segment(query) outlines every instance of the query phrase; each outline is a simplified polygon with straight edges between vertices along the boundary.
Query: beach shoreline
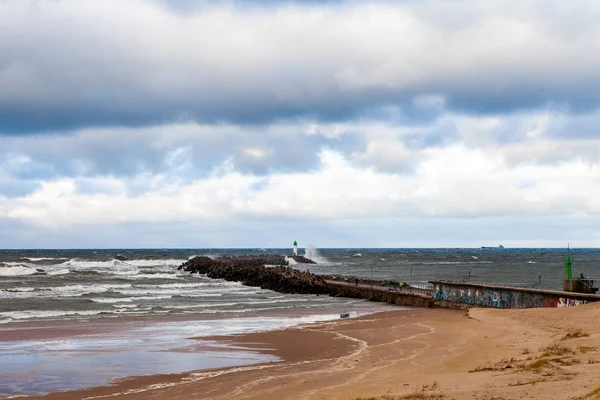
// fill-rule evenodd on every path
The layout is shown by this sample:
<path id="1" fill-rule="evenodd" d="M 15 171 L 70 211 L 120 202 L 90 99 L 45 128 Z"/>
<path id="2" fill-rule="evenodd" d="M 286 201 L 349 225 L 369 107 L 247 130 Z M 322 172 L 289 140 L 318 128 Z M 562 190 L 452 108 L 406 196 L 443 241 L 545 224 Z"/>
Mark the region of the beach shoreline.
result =
<path id="1" fill-rule="evenodd" d="M 212 336 L 208 340 L 278 356 L 282 361 L 238 367 L 119 379 L 114 386 L 92 388 L 80 391 L 64 392 L 28 398 L 61 400 L 114 398 L 141 399 L 155 398 L 184 399 L 315 399 L 354 400 L 360 398 L 399 399 L 418 392 L 425 399 L 550 399 L 595 398 L 587 395 L 599 383 L 600 361 L 600 329 L 593 323 L 600 315 L 600 307 L 596 303 L 572 308 L 515 310 L 475 309 L 468 312 L 443 309 L 413 309 L 380 313 L 354 318 L 294 327 L 279 330 L 230 336 Z M 549 356 L 543 354 L 553 345 L 566 348 L 566 354 Z M 569 333 L 578 330 L 587 335 L 560 340 Z M 527 366 L 545 359 L 544 365 L 538 370 Z"/>
<path id="2" fill-rule="evenodd" d="M 111 381 L 125 379 L 129 376 L 141 375 L 146 376 L 182 373 L 190 371 L 229 367 L 238 367 L 280 360 L 279 356 L 270 351 L 227 344 L 226 340 L 218 340 L 214 335 L 220 335 L 225 338 L 242 333 L 278 330 L 297 325 L 308 325 L 340 318 L 340 314 L 349 312 L 353 315 L 366 315 L 387 310 L 402 308 L 386 305 L 374 304 L 370 307 L 361 306 L 354 310 L 347 308 L 300 308 L 259 313 L 165 315 L 158 317 L 147 316 L 112 318 L 97 318 L 86 320 L 27 321 L 5 324 L 0 327 L 0 351 L 7 362 L 0 369 L 0 397 L 12 395 L 42 395 L 49 392 L 68 390 L 75 390 L 107 384 Z M 61 365 L 60 379 L 53 371 L 53 365 Z M 51 386 L 44 382 L 49 379 L 54 381 Z M 35 371 L 34 377 L 28 371 Z"/>

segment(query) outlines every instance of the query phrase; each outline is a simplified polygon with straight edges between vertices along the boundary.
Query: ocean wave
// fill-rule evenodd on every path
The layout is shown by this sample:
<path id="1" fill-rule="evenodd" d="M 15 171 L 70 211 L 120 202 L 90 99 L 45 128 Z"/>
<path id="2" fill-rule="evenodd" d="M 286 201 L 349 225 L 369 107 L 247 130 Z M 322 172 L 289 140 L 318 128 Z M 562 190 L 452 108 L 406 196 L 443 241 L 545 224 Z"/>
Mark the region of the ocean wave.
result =
<path id="1" fill-rule="evenodd" d="M 72 270 L 81 271 L 89 271 L 89 270 L 114 274 L 134 274 L 139 273 L 139 268 L 126 262 L 117 260 L 103 261 L 89 261 L 77 259 L 71 259 L 59 265 Z"/>
<path id="2" fill-rule="evenodd" d="M 173 296 L 207 297 L 222 296 L 225 291 L 219 290 L 207 290 L 203 291 L 193 290 L 187 290 L 167 288 L 144 288 L 132 287 L 132 288 L 113 290 L 114 292 L 128 296 L 168 295 Z"/>
<path id="3" fill-rule="evenodd" d="M 154 285 L 147 284 L 143 284 L 135 285 L 136 288 L 166 288 L 177 289 L 200 288 L 218 288 L 241 287 L 245 287 L 239 282 L 230 282 L 224 281 L 222 282 L 205 282 L 183 283 L 170 283 Z"/>
<path id="4" fill-rule="evenodd" d="M 56 270 L 49 270 L 45 271 L 46 273 L 46 274 L 54 276 L 65 275 L 70 273 L 70 270 L 68 269 L 60 269 Z"/>
<path id="5" fill-rule="evenodd" d="M 130 284 L 97 284 L 87 285 L 77 284 L 75 285 L 71 285 L 56 287 L 47 287 L 39 288 L 40 291 L 49 291 L 46 295 L 54 297 L 79 297 L 85 295 L 102 293 L 130 288 L 133 286 Z"/>
<path id="6" fill-rule="evenodd" d="M 69 259 L 68 258 L 60 257 L 42 257 L 38 258 L 32 257 L 22 257 L 21 260 L 29 261 L 33 262 L 46 261 L 65 260 Z"/>
<path id="7" fill-rule="evenodd" d="M 244 286 L 236 282 L 211 283 L 201 282 L 194 283 L 178 283 L 150 285 L 152 284 L 112 283 L 84 284 L 75 284 L 60 286 L 51 286 L 29 287 L 25 290 L 18 287 L 0 290 L 0 298 L 33 298 L 37 297 L 50 298 L 79 297 L 87 295 L 100 294 L 110 292 L 131 297 L 137 297 L 144 296 L 151 299 L 168 298 L 175 296 L 200 297 L 219 297 L 225 294 L 234 296 L 238 295 L 242 296 L 260 293 L 271 293 L 268 291 Z M 98 297 L 93 297 L 92 302 L 117 302 L 119 298 L 106 298 L 102 300 Z"/>
<path id="8" fill-rule="evenodd" d="M 31 287 L 17 287 L 13 288 L 3 289 L 4 291 L 9 292 L 32 292 L 36 290 L 35 288 Z"/>
<path id="9" fill-rule="evenodd" d="M 21 265 L 13 265 L 15 266 L 0 267 L 0 276 L 26 276 L 35 274 L 40 272 L 36 268 L 32 267 L 29 267 Z M 8 264 L 10 263 L 5 263 Z"/>
<path id="10" fill-rule="evenodd" d="M 89 260 L 74 258 L 54 266 L 58 268 L 71 270 L 71 272 L 88 273 L 94 272 L 94 273 L 114 275 L 122 277 L 126 279 L 181 279 L 174 267 L 181 265 L 185 260 L 174 259 L 156 260 L 139 259 L 122 261 L 115 259 L 105 261 Z M 144 274 L 143 272 L 151 269 L 152 274 Z"/>
<path id="11" fill-rule="evenodd" d="M 124 261 L 128 264 L 133 265 L 139 267 L 151 267 L 170 266 L 168 267 L 178 266 L 189 260 L 181 259 L 136 259 L 134 260 L 130 260 Z"/>
<path id="12" fill-rule="evenodd" d="M 140 273 L 136 275 L 128 276 L 127 277 L 127 278 L 132 279 L 170 279 L 170 280 L 181 279 L 185 275 L 179 275 L 175 272 L 170 274 L 166 273 L 157 273 L 153 274 L 145 273 Z"/>
<path id="13" fill-rule="evenodd" d="M 176 305 L 168 306 L 168 308 L 173 309 L 185 310 L 188 309 L 206 308 L 225 307 L 229 307 L 234 306 L 240 304 L 239 302 L 228 302 L 230 303 L 224 302 L 226 303 L 208 303 L 196 304 Z"/>
<path id="14" fill-rule="evenodd" d="M 121 303 L 126 302 L 124 303 L 129 303 L 133 302 L 133 298 L 127 297 L 129 298 L 90 298 L 89 300 L 93 301 L 92 302 L 104 304 Z"/>
<path id="15" fill-rule="evenodd" d="M 50 318 L 54 317 L 75 316 L 89 316 L 98 315 L 102 313 L 106 313 L 108 311 L 100 310 L 29 310 L 25 310 L 23 311 L 0 312 L 0 317 L 8 318 L 14 320 L 18 320 L 40 318 Z"/>
<path id="16" fill-rule="evenodd" d="M 137 301 L 150 300 L 155 300 L 170 299 L 174 297 L 171 295 L 160 295 L 158 296 L 141 296 L 133 298 Z"/>
<path id="17" fill-rule="evenodd" d="M 131 288 L 132 284 L 94 284 L 90 285 L 74 284 L 76 285 L 71 285 L 48 287 L 49 286 L 29 288 L 34 290 L 19 291 L 15 290 L 0 290 L 0 298 L 33 298 L 38 297 L 49 298 L 80 297 L 84 295 L 104 293 L 106 292 Z"/>
<path id="18" fill-rule="evenodd" d="M 178 305 L 168 306 L 168 308 L 185 310 L 186 309 L 211 308 L 220 308 L 238 306 L 242 305 L 242 306 L 250 304 L 251 305 L 270 305 L 282 303 L 288 303 L 307 302 L 311 299 L 289 299 L 273 299 L 265 300 L 247 301 L 210 303 L 196 304 Z M 237 311 L 243 311 L 241 310 L 234 310 Z M 280 308 L 286 308 L 285 306 Z"/>

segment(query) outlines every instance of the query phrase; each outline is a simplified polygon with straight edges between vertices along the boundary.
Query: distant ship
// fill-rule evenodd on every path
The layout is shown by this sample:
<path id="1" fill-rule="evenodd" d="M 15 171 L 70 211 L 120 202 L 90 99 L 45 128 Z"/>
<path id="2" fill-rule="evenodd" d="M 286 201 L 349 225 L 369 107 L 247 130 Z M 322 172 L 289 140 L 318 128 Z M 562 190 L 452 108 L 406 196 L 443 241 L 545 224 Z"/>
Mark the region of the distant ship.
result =
<path id="1" fill-rule="evenodd" d="M 497 246 L 499 247 L 482 246 L 481 249 L 504 249 L 504 246 L 502 245 Z"/>

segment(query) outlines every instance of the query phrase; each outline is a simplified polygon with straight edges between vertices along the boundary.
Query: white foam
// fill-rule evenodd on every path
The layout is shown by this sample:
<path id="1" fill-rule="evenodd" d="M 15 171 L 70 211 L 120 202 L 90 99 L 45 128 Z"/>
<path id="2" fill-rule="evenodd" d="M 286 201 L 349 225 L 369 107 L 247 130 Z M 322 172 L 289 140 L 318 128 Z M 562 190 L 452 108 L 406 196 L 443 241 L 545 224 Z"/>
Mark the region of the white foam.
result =
<path id="1" fill-rule="evenodd" d="M 93 302 L 104 304 L 123 303 L 131 303 L 133 300 L 133 298 L 91 298 L 90 300 Z"/>
<path id="2" fill-rule="evenodd" d="M 288 265 L 293 266 L 293 265 L 297 265 L 297 262 L 292 258 L 286 256 L 285 259 L 286 262 L 287 260 Z"/>
<path id="3" fill-rule="evenodd" d="M 304 257 L 305 257 L 314 262 L 318 264 L 328 264 L 328 262 L 325 258 L 320 255 L 316 247 L 315 247 L 311 244 L 309 244 L 305 250 L 305 252 Z"/>
<path id="4" fill-rule="evenodd" d="M 170 299 L 174 296 L 168 295 L 164 295 L 160 296 L 141 296 L 133 298 L 137 301 L 142 300 L 155 300 Z"/>
<path id="5" fill-rule="evenodd" d="M 266 292 L 255 288 L 244 286 L 240 284 L 233 285 L 229 284 L 210 284 L 201 282 L 199 283 L 165 284 L 155 285 L 138 285 L 122 290 L 116 290 L 116 292 L 129 296 L 150 295 L 168 295 L 192 297 L 205 297 L 222 296 L 223 294 L 232 295 L 245 295 Z"/>
<path id="6" fill-rule="evenodd" d="M 4 289 L 4 291 L 9 292 L 32 292 L 36 290 L 35 288 L 31 287 L 15 287 L 17 288 L 12 288 Z"/>
<path id="7" fill-rule="evenodd" d="M 168 308 L 175 309 L 184 309 L 213 308 L 217 307 L 221 308 L 228 307 L 251 304 L 252 305 L 263 305 L 283 303 L 292 303 L 297 304 L 297 302 L 306 302 L 310 300 L 302 298 L 300 299 L 293 299 L 290 298 L 286 299 L 270 299 L 251 301 L 247 301 L 219 303 L 210 303 L 194 304 L 182 305 L 168 306 Z M 237 312 L 244 312 L 244 310 L 234 310 Z M 186 297 L 194 297 L 192 296 L 183 296 Z"/>
<path id="8" fill-rule="evenodd" d="M 135 288 L 130 289 L 116 290 L 115 292 L 129 296 L 160 295 L 180 296 L 197 297 L 205 297 L 222 296 L 223 293 L 220 291 L 204 291 L 192 290 L 170 289 L 163 289 L 157 288 L 153 289 Z"/>
<path id="9" fill-rule="evenodd" d="M 125 263 L 139 267 L 148 267 L 167 266 L 171 267 L 178 266 L 189 260 L 181 259 L 138 259 L 136 260 L 129 260 L 125 261 Z"/>
<path id="10" fill-rule="evenodd" d="M 177 289 L 202 288 L 222 288 L 237 287 L 242 288 L 244 287 L 241 283 L 237 282 L 227 282 L 204 282 L 182 283 L 169 283 L 154 285 L 146 284 L 142 284 L 136 285 L 136 288 L 146 288 Z"/>
<path id="11" fill-rule="evenodd" d="M 134 275 L 140 272 L 139 271 L 138 267 L 122 261 L 117 260 L 105 261 L 89 261 L 76 259 L 72 259 L 60 264 L 62 267 L 77 271 L 93 271 L 103 273 L 107 273 L 115 275 Z"/>
<path id="12" fill-rule="evenodd" d="M 109 291 L 126 289 L 132 287 L 131 284 L 95 284 L 89 285 L 75 284 L 77 285 L 72 285 L 48 287 L 29 288 L 34 290 L 21 291 L 15 290 L 0 290 L 0 298 L 24 298 L 41 297 L 45 298 L 60 297 L 77 297 L 88 294 L 101 293 Z"/>
<path id="13" fill-rule="evenodd" d="M 37 318 L 47 318 L 78 315 L 79 316 L 89 316 L 101 314 L 107 311 L 96 310 L 92 311 L 84 310 L 77 311 L 67 310 L 48 310 L 44 311 L 36 310 L 23 310 L 25 311 L 0 312 L 0 316 L 11 319 L 16 320 L 30 319 Z"/>
<path id="14" fill-rule="evenodd" d="M 45 272 L 49 275 L 55 276 L 70 274 L 70 270 L 66 269 L 61 269 L 57 270 L 49 270 Z"/>
<path id="15" fill-rule="evenodd" d="M 4 267 L 0 267 L 0 276 L 25 276 L 32 275 L 38 273 L 37 269 L 20 265 L 13 265 L 15 266 Z"/>
<path id="16" fill-rule="evenodd" d="M 167 274 L 169 273 L 163 273 L 147 274 L 141 273 L 136 275 L 130 276 L 128 276 L 125 278 L 132 279 L 182 279 L 182 275 L 178 275 L 175 273 Z"/>
<path id="17" fill-rule="evenodd" d="M 56 258 L 52 257 L 43 257 L 39 258 L 29 257 L 23 257 L 22 260 L 27 260 L 33 262 L 45 261 L 62 260 L 67 260 L 67 258 L 61 257 Z"/>
<path id="18" fill-rule="evenodd" d="M 134 304 L 113 304 L 115 305 L 111 305 L 116 308 L 133 309 L 138 307 L 138 305 Z"/>
<path id="19" fill-rule="evenodd" d="M 52 287 L 40 288 L 40 290 L 49 290 L 51 295 L 53 296 L 57 295 L 61 297 L 65 297 L 80 296 L 85 294 L 102 293 L 109 291 L 114 291 L 126 289 L 133 286 L 130 284 L 99 284 L 85 285 L 78 284 L 74 285 L 62 286 L 56 287 Z"/>

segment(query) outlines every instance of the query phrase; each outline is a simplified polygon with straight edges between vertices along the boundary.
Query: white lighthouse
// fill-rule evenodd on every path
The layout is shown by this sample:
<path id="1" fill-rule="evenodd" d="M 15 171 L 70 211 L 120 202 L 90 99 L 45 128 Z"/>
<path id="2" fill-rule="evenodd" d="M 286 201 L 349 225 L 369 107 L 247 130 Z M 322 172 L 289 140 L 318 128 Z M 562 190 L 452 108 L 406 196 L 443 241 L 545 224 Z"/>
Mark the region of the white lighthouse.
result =
<path id="1" fill-rule="evenodd" d="M 294 241 L 293 246 L 293 256 L 297 256 L 298 254 L 297 241 Z"/>

